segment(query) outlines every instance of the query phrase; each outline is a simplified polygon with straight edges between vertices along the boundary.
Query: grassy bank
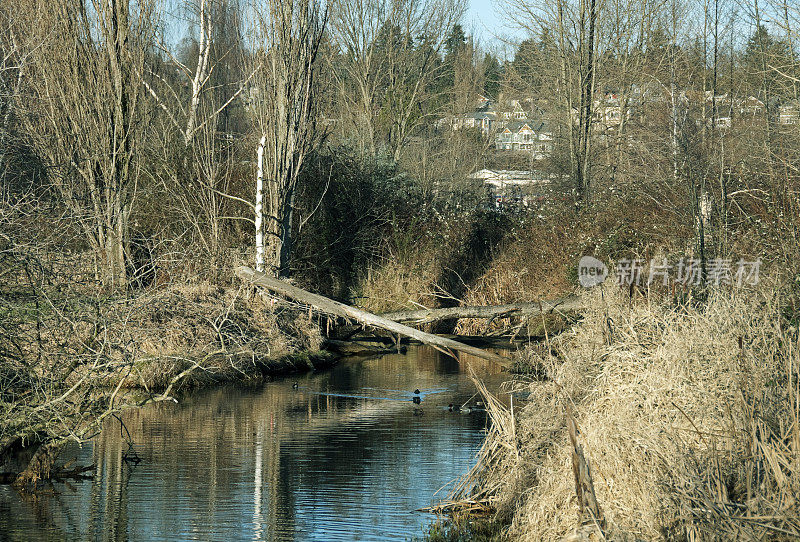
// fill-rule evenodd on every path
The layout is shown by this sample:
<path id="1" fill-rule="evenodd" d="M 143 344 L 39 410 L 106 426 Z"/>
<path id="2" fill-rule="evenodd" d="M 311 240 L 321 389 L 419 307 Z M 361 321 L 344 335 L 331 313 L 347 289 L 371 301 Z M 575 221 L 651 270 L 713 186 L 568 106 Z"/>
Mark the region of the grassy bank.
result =
<path id="1" fill-rule="evenodd" d="M 376 312 L 453 305 L 492 305 L 560 298 L 577 288 L 577 263 L 583 255 L 592 255 L 605 261 L 636 257 L 646 260 L 666 254 L 675 259 L 692 255 L 692 231 L 676 221 L 668 211 L 644 198 L 609 203 L 578 214 L 567 205 L 558 203 L 518 213 L 496 210 L 482 210 L 443 217 L 437 222 L 411 227 L 400 225 L 387 242 L 384 257 L 376 260 L 359 276 L 353 295 L 356 302 L 365 308 Z M 485 321 L 461 320 L 454 331 L 463 334 L 477 334 L 518 326 L 519 320 L 500 318 L 487 325 Z M 762 252 L 751 246 L 731 247 L 742 254 L 757 254 Z"/>
<path id="2" fill-rule="evenodd" d="M 630 299 L 629 294 L 613 287 L 584 293 L 588 308 L 580 324 L 552 340 L 551 349 L 530 349 L 520 353 L 529 365 L 541 367 L 541 376 L 529 382 L 518 380 L 511 386 L 528 400 L 515 402 L 514 412 L 497 404 L 493 410 L 494 426 L 485 443 L 479 463 L 457 497 L 484 501 L 494 512 L 494 519 L 508 525 L 497 537 L 512 540 L 600 540 L 667 539 L 671 540 L 786 539 L 800 537 L 800 506 L 795 498 L 800 492 L 800 390 L 797 322 L 787 318 L 785 289 L 762 284 L 757 290 L 712 291 L 704 302 L 656 294 Z M 573 449 L 567 430 L 567 404 L 572 406 L 599 504 L 606 519 L 602 536 L 598 524 L 585 516 L 579 519 L 572 465 Z"/>
<path id="3" fill-rule="evenodd" d="M 142 294 L 116 309 L 110 319 L 114 322 L 107 331 L 127 347 L 114 353 L 119 359 L 132 359 L 131 372 L 125 376 L 123 387 L 141 388 L 149 392 L 162 392 L 168 388 L 188 388 L 224 381 L 251 380 L 288 372 L 313 370 L 317 363 L 324 366 L 332 361 L 331 357 L 321 351 L 322 337 L 317 321 L 306 312 L 283 303 L 279 304 L 249 288 L 214 285 L 205 281 L 190 285 L 179 285 Z"/>

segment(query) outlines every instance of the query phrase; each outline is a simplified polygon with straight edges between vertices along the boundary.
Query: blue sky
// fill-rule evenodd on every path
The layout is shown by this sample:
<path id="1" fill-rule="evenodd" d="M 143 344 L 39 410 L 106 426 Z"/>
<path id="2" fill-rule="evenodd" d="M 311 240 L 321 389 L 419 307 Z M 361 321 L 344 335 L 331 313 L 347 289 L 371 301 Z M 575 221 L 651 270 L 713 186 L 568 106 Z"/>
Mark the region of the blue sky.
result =
<path id="1" fill-rule="evenodd" d="M 502 40 L 514 39 L 518 40 L 522 35 L 520 31 L 511 27 L 504 22 L 503 11 L 503 0 L 470 0 L 469 8 L 464 17 L 463 25 L 467 33 L 477 36 L 484 48 L 502 47 Z"/>

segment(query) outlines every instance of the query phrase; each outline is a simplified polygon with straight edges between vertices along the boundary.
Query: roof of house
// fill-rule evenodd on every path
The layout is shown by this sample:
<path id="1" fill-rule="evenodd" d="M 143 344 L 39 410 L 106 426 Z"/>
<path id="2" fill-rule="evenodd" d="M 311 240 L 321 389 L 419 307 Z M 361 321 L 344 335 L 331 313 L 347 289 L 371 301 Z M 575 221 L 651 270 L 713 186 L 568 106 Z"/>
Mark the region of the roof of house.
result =
<path id="1" fill-rule="evenodd" d="M 509 122 L 506 126 L 503 132 L 507 131 L 511 133 L 518 133 L 522 128 L 527 126 L 529 129 L 537 133 L 549 133 L 550 131 L 549 127 L 544 121 L 535 121 L 528 119 L 519 121 Z"/>
<path id="2" fill-rule="evenodd" d="M 517 133 L 521 130 L 526 127 L 533 131 L 533 127 L 531 122 L 523 120 L 524 121 L 519 121 L 509 122 L 506 126 L 503 131 L 505 132 L 507 131 L 511 133 Z"/>
<path id="3" fill-rule="evenodd" d="M 477 120 L 481 120 L 486 119 L 494 120 L 496 117 L 496 113 L 489 111 L 477 111 L 475 112 L 466 114 L 464 118 L 473 118 Z"/>

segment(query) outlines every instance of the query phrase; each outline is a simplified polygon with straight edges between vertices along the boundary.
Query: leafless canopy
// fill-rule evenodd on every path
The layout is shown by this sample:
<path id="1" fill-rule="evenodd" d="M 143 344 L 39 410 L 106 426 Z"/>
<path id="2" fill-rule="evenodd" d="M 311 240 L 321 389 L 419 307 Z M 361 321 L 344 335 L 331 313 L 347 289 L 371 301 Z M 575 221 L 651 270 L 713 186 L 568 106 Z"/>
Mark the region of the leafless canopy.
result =
<path id="1" fill-rule="evenodd" d="M 298 177 L 305 158 L 318 141 L 316 126 L 315 80 L 317 53 L 327 21 L 327 11 L 318 0 L 269 0 L 253 4 L 252 9 L 258 21 L 254 32 L 256 72 L 255 87 L 259 96 L 255 103 L 255 122 L 261 135 L 260 148 L 266 163 L 264 170 L 267 184 L 267 218 L 265 228 L 273 248 L 273 267 L 280 274 L 287 275 L 292 246 L 292 227 L 294 200 Z"/>

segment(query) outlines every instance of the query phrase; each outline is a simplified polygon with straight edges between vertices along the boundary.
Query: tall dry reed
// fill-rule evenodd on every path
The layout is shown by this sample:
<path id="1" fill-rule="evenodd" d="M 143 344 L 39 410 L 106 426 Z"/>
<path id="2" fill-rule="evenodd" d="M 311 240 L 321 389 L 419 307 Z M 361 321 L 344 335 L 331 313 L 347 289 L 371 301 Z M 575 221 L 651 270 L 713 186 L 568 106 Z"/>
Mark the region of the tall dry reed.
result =
<path id="1" fill-rule="evenodd" d="M 790 539 L 800 538 L 800 406 L 798 332 L 782 315 L 782 289 L 762 284 L 758 290 L 714 291 L 704 303 L 653 295 L 632 300 L 627 293 L 611 288 L 584 293 L 587 309 L 582 323 L 552 340 L 552 349 L 530 349 L 527 363 L 540 366 L 547 379 L 511 386 L 528 397 L 522 410 L 517 398 L 514 415 L 500 403 L 492 403 L 491 413 L 496 422 L 482 451 L 479 464 L 462 485 L 458 499 L 472 499 L 510 519 L 508 538 L 522 540 L 586 539 L 594 530 L 593 539 L 635 540 L 667 539 L 671 540 Z M 578 528 L 578 511 L 572 467 L 572 447 L 567 432 L 565 405 L 572 403 L 606 527 L 602 536 L 595 525 Z"/>

